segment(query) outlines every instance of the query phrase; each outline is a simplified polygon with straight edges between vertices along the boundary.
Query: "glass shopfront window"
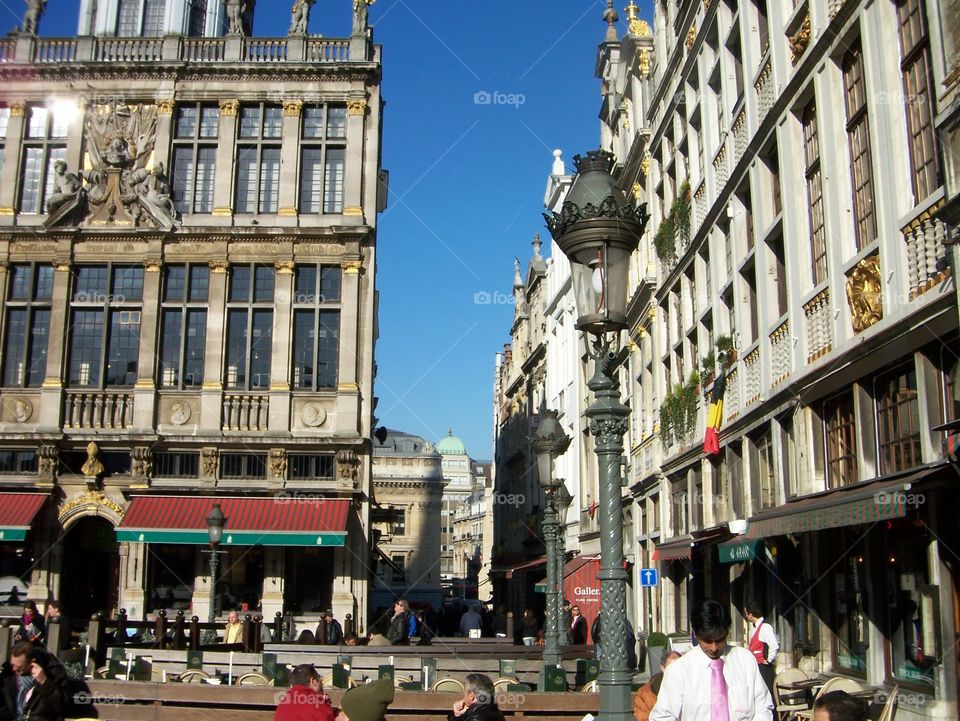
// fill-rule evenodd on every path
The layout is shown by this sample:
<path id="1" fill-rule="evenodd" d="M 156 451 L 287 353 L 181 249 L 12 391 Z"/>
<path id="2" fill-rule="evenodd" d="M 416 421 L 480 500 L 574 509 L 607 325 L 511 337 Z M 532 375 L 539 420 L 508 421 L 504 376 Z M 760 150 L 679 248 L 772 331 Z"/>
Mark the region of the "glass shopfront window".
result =
<path id="1" fill-rule="evenodd" d="M 924 615 L 923 592 L 930 582 L 927 552 L 930 542 L 930 535 L 924 527 L 916 528 L 909 520 L 899 520 L 884 534 L 887 597 L 886 602 L 888 632 L 885 636 L 887 645 L 888 675 L 897 681 L 934 687 L 933 668 L 937 661 L 933 624 L 935 620 Z"/>
<path id="2" fill-rule="evenodd" d="M 861 534 L 845 530 L 837 534 L 837 544 L 831 544 L 832 548 L 848 549 L 831 571 L 830 588 L 833 611 L 832 625 L 833 635 L 833 662 L 836 670 L 857 675 L 865 675 L 869 642 L 868 597 L 866 591 L 867 558 Z"/>

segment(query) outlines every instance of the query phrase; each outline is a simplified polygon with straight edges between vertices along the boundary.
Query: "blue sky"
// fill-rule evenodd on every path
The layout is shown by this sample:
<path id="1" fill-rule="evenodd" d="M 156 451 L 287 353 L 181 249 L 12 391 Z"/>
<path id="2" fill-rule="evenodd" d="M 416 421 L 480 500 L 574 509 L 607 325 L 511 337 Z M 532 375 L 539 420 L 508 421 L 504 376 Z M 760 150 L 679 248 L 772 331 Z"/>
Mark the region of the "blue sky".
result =
<path id="1" fill-rule="evenodd" d="M 380 216 L 377 284 L 380 291 L 380 339 L 377 347 L 379 423 L 438 441 L 451 426 L 474 458 L 489 459 L 492 454 L 492 394 L 494 355 L 508 341 L 514 307 L 505 302 L 477 303 L 478 292 L 500 301 L 511 296 L 514 256 L 526 266 L 534 233 L 540 232 L 547 250 L 549 237 L 540 214 L 554 147 L 563 150 L 568 169 L 573 155 L 597 147 L 599 140 L 600 83 L 594 76 L 597 47 L 605 35 L 603 0 L 483 0 L 479 2 L 442 2 L 438 0 L 378 0 L 369 11 L 377 42 L 383 46 L 383 95 L 386 100 L 382 166 L 390 171 L 390 207 Z M 341 38 L 349 33 L 351 0 L 319 0 L 313 7 L 308 31 Z M 255 36 L 284 36 L 289 26 L 291 0 L 259 0 L 255 15 Z M 39 28 L 42 36 L 75 35 L 79 0 L 50 0 Z M 0 0 L 0 29 L 13 30 L 26 5 L 20 0 Z M 625 0 L 615 2 L 622 36 Z M 649 20 L 651 4 L 638 3 Z"/>

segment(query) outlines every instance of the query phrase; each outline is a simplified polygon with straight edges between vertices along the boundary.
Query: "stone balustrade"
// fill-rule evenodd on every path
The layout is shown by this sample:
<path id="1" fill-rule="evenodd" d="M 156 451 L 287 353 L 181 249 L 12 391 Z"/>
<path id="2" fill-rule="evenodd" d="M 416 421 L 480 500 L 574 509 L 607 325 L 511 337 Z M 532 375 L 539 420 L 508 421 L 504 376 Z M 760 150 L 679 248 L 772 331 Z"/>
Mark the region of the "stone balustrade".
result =
<path id="1" fill-rule="evenodd" d="M 774 79 L 770 60 L 768 59 L 764 64 L 760 71 L 754 84 L 757 95 L 759 121 L 761 122 L 774 104 L 775 98 Z"/>
<path id="2" fill-rule="evenodd" d="M 776 386 L 789 376 L 792 370 L 791 363 L 791 340 L 789 319 L 785 319 L 769 336 L 771 353 L 771 386 Z"/>
<path id="3" fill-rule="evenodd" d="M 65 430 L 87 429 L 106 430 L 123 430 L 131 427 L 133 422 L 134 395 L 130 392 L 95 391 L 69 391 L 65 393 L 63 419 Z"/>
<path id="4" fill-rule="evenodd" d="M 747 121 L 746 108 L 742 107 L 731 127 L 731 133 L 733 137 L 733 148 L 734 156 L 733 163 L 736 164 L 742 158 L 747 146 Z"/>
<path id="5" fill-rule="evenodd" d="M 268 427 L 269 396 L 259 394 L 238 394 L 228 393 L 223 395 L 222 412 L 222 431 L 266 431 Z"/>
<path id="6" fill-rule="evenodd" d="M 943 222 L 934 216 L 943 201 L 927 209 L 901 229 L 907 248 L 909 295 L 911 300 L 926 292 L 944 280 L 948 274 L 948 252 L 945 242 L 947 238 L 947 229 Z"/>
<path id="7" fill-rule="evenodd" d="M 748 406 L 756 402 L 760 399 L 761 378 L 760 377 L 760 347 L 758 346 L 744 357 L 743 362 L 745 373 L 745 386 L 744 391 L 745 399 L 745 405 Z"/>
<path id="8" fill-rule="evenodd" d="M 806 322 L 807 363 L 811 363 L 831 351 L 833 343 L 833 327 L 831 313 L 830 293 L 827 287 L 803 305 Z"/>

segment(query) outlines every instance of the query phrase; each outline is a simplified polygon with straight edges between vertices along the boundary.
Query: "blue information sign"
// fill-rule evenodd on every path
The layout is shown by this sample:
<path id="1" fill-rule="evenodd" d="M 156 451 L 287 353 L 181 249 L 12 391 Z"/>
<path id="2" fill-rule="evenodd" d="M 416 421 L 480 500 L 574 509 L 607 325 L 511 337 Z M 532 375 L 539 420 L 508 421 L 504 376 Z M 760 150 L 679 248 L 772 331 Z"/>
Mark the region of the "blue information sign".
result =
<path id="1" fill-rule="evenodd" d="M 659 573 L 657 569 L 652 569 L 644 568 L 639 571 L 641 587 L 652 587 L 657 585 L 659 580 Z"/>

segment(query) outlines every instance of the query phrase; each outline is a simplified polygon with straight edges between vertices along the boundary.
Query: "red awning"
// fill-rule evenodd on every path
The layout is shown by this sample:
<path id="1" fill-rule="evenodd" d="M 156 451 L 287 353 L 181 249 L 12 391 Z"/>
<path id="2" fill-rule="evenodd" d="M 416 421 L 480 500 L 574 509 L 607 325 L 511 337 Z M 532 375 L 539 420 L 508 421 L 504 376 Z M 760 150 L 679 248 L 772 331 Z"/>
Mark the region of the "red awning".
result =
<path id="1" fill-rule="evenodd" d="M 35 517 L 46 500 L 50 497 L 49 494 L 29 493 L 1 493 L 0 498 L 0 541 L 20 541 L 25 539 L 26 533 L 30 528 Z"/>
<path id="2" fill-rule="evenodd" d="M 539 558 L 521 563 L 505 569 L 505 577 L 509 579 L 513 578 L 513 573 L 528 571 L 545 565 L 547 560 L 545 556 Z"/>
<path id="3" fill-rule="evenodd" d="M 945 451 L 945 456 L 952 461 L 960 461 L 960 433 L 953 433 L 947 437 L 944 443 Z"/>
<path id="4" fill-rule="evenodd" d="M 289 496 L 281 496 L 264 498 L 232 497 L 137 496 L 132 498 L 130 506 L 117 530 L 117 540 L 131 542 L 208 544 L 206 518 L 215 503 L 219 503 L 226 518 L 222 539 L 223 545 L 328 546 L 344 546 L 351 502 L 347 499 Z"/>

